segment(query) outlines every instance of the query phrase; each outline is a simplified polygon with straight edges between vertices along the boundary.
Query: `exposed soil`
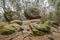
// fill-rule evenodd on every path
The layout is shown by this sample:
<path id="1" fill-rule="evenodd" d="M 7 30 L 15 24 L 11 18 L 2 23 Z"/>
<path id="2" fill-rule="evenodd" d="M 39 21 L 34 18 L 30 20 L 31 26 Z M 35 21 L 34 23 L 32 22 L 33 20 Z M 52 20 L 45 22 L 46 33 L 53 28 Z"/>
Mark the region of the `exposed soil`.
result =
<path id="1" fill-rule="evenodd" d="M 9 35 L 1 35 L 0 33 L 0 40 L 45 40 L 49 40 L 47 36 L 48 35 L 38 36 L 30 35 L 28 36 L 24 39 L 24 35 L 23 37 L 22 32 L 16 32 L 16 33 Z M 60 40 L 60 33 L 54 32 L 52 32 L 52 37 L 53 35 L 54 40 Z M 0 25 L 2 25 L 1 22 Z M 60 28 L 60 27 L 58 28 L 59 30 Z M 4 25 L 5 25 L 5 24 L 4 23 Z M 30 31 L 29 30 L 29 32 L 30 32 Z"/>

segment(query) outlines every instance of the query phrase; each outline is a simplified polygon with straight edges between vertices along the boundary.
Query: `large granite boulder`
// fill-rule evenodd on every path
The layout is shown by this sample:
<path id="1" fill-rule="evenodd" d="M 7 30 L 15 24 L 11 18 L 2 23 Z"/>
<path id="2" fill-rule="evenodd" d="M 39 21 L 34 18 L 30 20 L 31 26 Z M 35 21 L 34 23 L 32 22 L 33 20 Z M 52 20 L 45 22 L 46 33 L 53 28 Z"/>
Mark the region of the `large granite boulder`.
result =
<path id="1" fill-rule="evenodd" d="M 29 19 L 34 19 L 41 18 L 40 14 L 40 10 L 37 8 L 30 7 L 32 8 L 27 8 L 24 12 L 26 18 Z"/>

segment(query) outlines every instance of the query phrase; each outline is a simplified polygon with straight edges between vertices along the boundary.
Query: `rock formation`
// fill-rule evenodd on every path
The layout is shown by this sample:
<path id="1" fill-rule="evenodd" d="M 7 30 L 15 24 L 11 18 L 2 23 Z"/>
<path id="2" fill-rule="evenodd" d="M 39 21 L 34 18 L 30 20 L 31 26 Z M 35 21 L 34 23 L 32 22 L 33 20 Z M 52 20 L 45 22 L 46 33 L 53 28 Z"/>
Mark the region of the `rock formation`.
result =
<path id="1" fill-rule="evenodd" d="M 24 13 L 26 18 L 29 19 L 34 19 L 41 18 L 40 14 L 40 10 L 37 8 L 29 8 L 25 10 Z"/>

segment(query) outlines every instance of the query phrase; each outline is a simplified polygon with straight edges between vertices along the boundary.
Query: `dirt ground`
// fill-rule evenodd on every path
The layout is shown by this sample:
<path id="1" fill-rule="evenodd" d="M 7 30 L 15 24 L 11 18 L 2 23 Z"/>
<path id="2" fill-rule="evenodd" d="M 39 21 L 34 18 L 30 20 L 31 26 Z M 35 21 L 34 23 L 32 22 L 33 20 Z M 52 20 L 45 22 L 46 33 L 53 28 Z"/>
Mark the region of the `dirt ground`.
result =
<path id="1" fill-rule="evenodd" d="M 0 40 L 23 40 L 23 38 L 23 34 L 22 36 L 21 32 L 16 33 L 11 35 L 4 35 L 6 36 L 0 35 Z M 32 39 L 30 40 L 49 40 L 47 36 L 48 35 L 43 35 L 45 36 L 31 36 L 30 39 L 28 38 L 30 37 L 26 37 L 24 40 L 28 40 Z M 53 32 L 53 36 L 54 40 L 60 40 L 60 33 L 57 33 Z M 13 37 L 14 37 L 14 38 L 13 39 Z"/>
<path id="2" fill-rule="evenodd" d="M 31 35 L 27 37 L 24 39 L 24 35 L 23 37 L 22 32 L 16 32 L 16 33 L 9 35 L 1 35 L 0 33 L 0 40 L 49 40 L 47 36 L 48 35 L 39 36 L 35 36 Z M 54 40 L 60 40 L 60 33 L 54 32 L 52 32 L 52 37 L 53 35 Z M 60 28 L 60 27 L 58 28 L 59 30 Z M 1 23 L 0 25 L 2 25 Z M 5 24 L 4 23 L 4 25 L 5 25 Z"/>

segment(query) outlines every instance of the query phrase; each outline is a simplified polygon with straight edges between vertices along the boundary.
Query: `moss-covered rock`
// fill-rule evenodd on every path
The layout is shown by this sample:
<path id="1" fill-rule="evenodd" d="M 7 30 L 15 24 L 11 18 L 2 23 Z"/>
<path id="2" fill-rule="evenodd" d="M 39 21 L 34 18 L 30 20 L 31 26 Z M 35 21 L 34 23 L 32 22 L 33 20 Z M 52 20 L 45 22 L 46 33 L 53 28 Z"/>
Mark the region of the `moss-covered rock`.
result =
<path id="1" fill-rule="evenodd" d="M 31 24 L 30 27 L 34 35 L 44 35 L 44 32 L 37 29 Z"/>
<path id="2" fill-rule="evenodd" d="M 12 23 L 14 24 L 10 24 L 0 27 L 1 31 L 1 35 L 2 34 L 6 35 L 11 34 L 20 30 L 20 25 L 16 23 Z"/>
<path id="3" fill-rule="evenodd" d="M 13 27 L 15 31 L 20 31 L 20 25 L 16 23 L 12 23 L 11 25 L 10 23 L 11 27 Z"/>
<path id="4" fill-rule="evenodd" d="M 20 25 L 22 24 L 22 21 L 20 20 L 12 20 L 14 21 L 10 21 L 10 23 L 16 23 Z"/>
<path id="5" fill-rule="evenodd" d="M 50 33 L 50 28 L 49 27 L 42 24 L 38 24 L 34 23 L 30 25 L 30 27 L 35 35 L 42 35 L 48 33 Z"/>
<path id="6" fill-rule="evenodd" d="M 6 11 L 4 14 L 4 16 L 7 21 L 11 21 L 12 19 L 12 13 L 11 12 L 13 11 Z"/>
<path id="7" fill-rule="evenodd" d="M 4 31 L 0 34 L 5 35 L 9 35 L 14 33 L 16 31 L 12 30 L 8 30 L 10 31 Z"/>
<path id="8" fill-rule="evenodd" d="M 0 27 L 1 30 L 1 34 L 8 35 L 8 34 L 12 34 L 14 32 L 14 28 L 11 27 L 11 25 L 5 25 L 5 26 Z M 12 31 L 13 31 L 13 32 Z M 12 32 L 12 33 L 11 33 Z"/>
<path id="9" fill-rule="evenodd" d="M 7 10 L 6 12 L 5 10 L 4 16 L 6 20 L 7 22 L 8 20 L 8 22 L 13 20 L 20 19 L 20 15 L 16 12 L 15 11 Z"/>
<path id="10" fill-rule="evenodd" d="M 39 9 L 34 7 L 35 8 L 31 7 L 29 8 L 27 8 L 24 12 L 26 18 L 29 19 L 34 19 L 41 18 L 40 14 L 40 10 Z"/>
<path id="11" fill-rule="evenodd" d="M 46 33 L 49 33 L 50 31 L 50 27 L 46 26 L 42 24 L 34 24 L 33 26 L 37 29 Z"/>

